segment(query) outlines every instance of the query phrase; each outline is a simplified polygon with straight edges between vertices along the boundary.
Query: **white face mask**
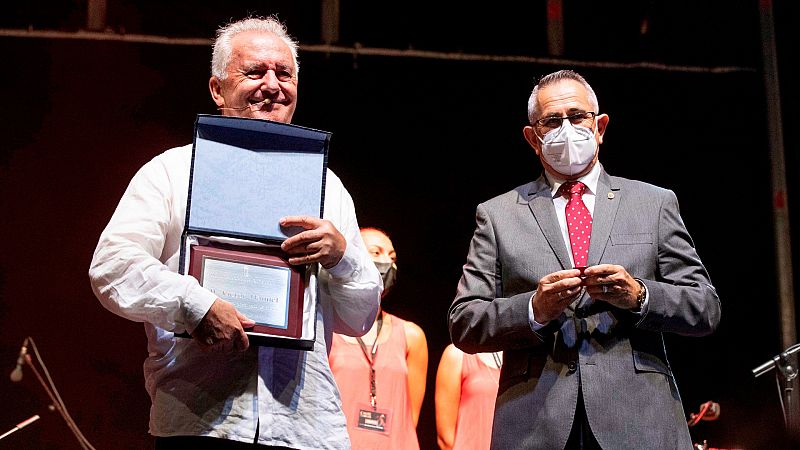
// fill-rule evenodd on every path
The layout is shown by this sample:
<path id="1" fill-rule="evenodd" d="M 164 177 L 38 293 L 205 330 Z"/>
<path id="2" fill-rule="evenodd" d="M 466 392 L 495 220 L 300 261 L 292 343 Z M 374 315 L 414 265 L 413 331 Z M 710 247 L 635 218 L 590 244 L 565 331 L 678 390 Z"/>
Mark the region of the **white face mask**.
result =
<path id="1" fill-rule="evenodd" d="M 566 120 L 560 128 L 547 132 L 542 140 L 542 155 L 545 161 L 555 170 L 564 175 L 571 176 L 581 172 L 591 163 L 597 152 L 597 144 L 592 130 L 582 126 L 574 126 Z"/>

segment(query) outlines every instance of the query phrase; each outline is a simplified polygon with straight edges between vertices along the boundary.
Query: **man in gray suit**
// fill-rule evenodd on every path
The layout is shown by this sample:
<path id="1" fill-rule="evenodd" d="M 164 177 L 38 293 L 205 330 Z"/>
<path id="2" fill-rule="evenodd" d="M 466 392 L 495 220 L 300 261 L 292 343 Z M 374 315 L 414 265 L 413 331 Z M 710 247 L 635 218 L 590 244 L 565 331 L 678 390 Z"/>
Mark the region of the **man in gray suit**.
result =
<path id="1" fill-rule="evenodd" d="M 610 117 L 600 114 L 596 95 L 583 76 L 565 69 L 543 77 L 533 91 L 528 104 L 529 125 L 522 131 L 544 166 L 544 176 L 477 206 L 477 224 L 455 298 L 449 310 L 450 336 L 457 347 L 469 353 L 505 351 L 496 406 L 492 439 L 492 449 L 554 449 L 565 448 L 640 449 L 690 449 L 692 445 L 682 405 L 665 350 L 663 333 L 702 337 L 714 331 L 720 320 L 720 301 L 681 218 L 675 193 L 652 185 L 609 175 L 598 162 L 599 148 Z"/>

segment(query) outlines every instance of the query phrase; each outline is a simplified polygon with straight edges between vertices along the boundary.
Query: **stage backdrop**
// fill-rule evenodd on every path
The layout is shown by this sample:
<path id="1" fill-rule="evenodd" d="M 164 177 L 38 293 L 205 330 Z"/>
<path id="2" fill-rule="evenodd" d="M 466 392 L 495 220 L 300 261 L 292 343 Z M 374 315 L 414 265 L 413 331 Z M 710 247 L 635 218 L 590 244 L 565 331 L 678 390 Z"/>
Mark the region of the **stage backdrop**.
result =
<path id="1" fill-rule="evenodd" d="M 4 111 L 0 125 L 0 207 L 4 240 L 0 254 L 0 368 L 11 370 L 24 337 L 32 336 L 73 418 L 96 448 L 141 449 L 153 446 L 147 431 L 148 406 L 141 368 L 146 352 L 143 327 L 107 312 L 92 295 L 86 272 L 97 240 L 132 175 L 144 163 L 165 149 L 190 142 L 196 113 L 215 113 L 207 88 L 210 47 L 2 37 L 0 51 L 5 56 Z M 445 61 L 303 52 L 296 124 L 331 131 L 330 167 L 340 176 L 354 198 L 360 225 L 381 227 L 391 234 L 398 254 L 398 285 L 386 300 L 386 309 L 420 325 L 427 334 L 430 355 L 428 387 L 418 430 L 423 449 L 435 448 L 434 379 L 439 357 L 449 341 L 446 318 L 473 230 L 476 204 L 539 176 L 541 165 L 522 137 L 527 99 L 536 77 L 566 66 L 512 62 Z M 781 441 L 781 415 L 773 375 L 754 379 L 749 370 L 780 352 L 764 84 L 758 69 L 719 73 L 573 66 L 591 82 L 610 121 L 599 156 L 608 172 L 673 189 L 679 197 L 682 215 L 722 299 L 722 324 L 714 336 L 696 339 L 668 337 L 668 350 L 687 415 L 708 399 L 722 404 L 722 418 L 692 428 L 692 438 L 721 447 L 758 448 Z M 47 410 L 49 399 L 28 369 L 19 384 L 0 376 L 0 432 L 36 413 L 43 419 L 8 438 L 10 448 L 79 449 L 60 416 Z M 791 180 L 796 179 L 796 130 L 787 125 L 786 138 Z M 710 189 L 722 194 L 709 204 L 705 193 Z M 728 227 L 719 226 L 719 217 L 732 218 Z M 788 120 L 797 116 L 785 105 Z M 797 96 L 788 85 L 783 94 Z"/>

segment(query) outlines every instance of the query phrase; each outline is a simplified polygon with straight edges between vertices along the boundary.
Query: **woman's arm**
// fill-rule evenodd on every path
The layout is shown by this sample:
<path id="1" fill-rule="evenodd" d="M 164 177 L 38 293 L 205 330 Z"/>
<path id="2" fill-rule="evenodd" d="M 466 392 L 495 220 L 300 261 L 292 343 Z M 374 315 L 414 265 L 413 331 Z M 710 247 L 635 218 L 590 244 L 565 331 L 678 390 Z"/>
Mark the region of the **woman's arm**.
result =
<path id="1" fill-rule="evenodd" d="M 406 358 L 408 370 L 408 379 L 409 393 L 412 410 L 412 417 L 415 428 L 417 424 L 422 404 L 426 387 L 428 359 L 428 353 L 426 337 L 422 329 L 417 325 L 406 320 L 404 329 L 406 337 L 407 351 Z"/>
<path id="2" fill-rule="evenodd" d="M 463 352 L 456 348 L 453 344 L 449 344 L 444 350 L 437 370 L 435 390 L 435 410 L 437 434 L 437 439 L 439 446 L 442 450 L 450 450 L 454 444 L 461 392 L 461 379 Z"/>

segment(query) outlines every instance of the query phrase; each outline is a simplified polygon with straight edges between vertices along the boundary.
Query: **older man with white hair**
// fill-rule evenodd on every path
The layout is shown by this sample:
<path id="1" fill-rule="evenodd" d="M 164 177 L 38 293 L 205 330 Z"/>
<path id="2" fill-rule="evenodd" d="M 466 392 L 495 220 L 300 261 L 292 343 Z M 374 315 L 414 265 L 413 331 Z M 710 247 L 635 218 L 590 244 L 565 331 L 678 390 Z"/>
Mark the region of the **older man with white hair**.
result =
<path id="1" fill-rule="evenodd" d="M 178 273 L 189 181 L 192 145 L 169 149 L 143 166 L 131 181 L 97 245 L 89 273 L 94 292 L 105 307 L 124 318 L 145 323 L 149 354 L 144 364 L 145 385 L 151 397 L 150 428 L 157 449 L 208 448 L 220 449 L 281 448 L 310 449 L 348 449 L 350 445 L 338 391 L 327 360 L 333 331 L 358 337 L 368 331 L 377 314 L 382 284 L 380 275 L 367 253 L 359 233 L 353 202 L 340 180 L 329 170 L 326 176 L 324 217 L 292 216 L 281 219 L 281 226 L 300 227 L 302 231 L 281 243 L 290 264 L 312 264 L 308 294 L 317 300 L 315 341 L 310 351 L 251 345 L 245 330 L 255 322 L 202 286 L 192 277 Z M 288 34 L 283 24 L 274 18 L 248 18 L 219 28 L 213 50 L 212 73 L 209 83 L 210 95 L 222 114 L 290 123 L 296 106 L 298 77 L 297 44 Z M 186 331 L 193 339 L 175 337 Z"/>

